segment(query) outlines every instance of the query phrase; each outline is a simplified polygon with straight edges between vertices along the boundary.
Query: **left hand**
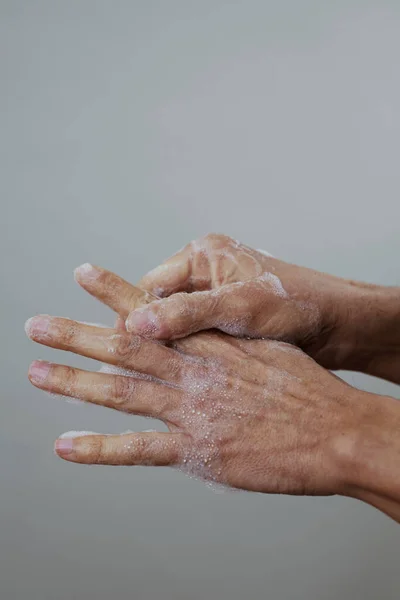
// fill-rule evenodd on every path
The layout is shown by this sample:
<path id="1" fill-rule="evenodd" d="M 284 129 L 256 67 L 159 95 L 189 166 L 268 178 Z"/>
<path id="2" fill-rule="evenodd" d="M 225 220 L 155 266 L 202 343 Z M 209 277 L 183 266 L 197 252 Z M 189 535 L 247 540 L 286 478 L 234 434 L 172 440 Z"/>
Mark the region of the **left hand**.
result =
<path id="1" fill-rule="evenodd" d="M 369 424 L 379 412 L 373 401 L 360 400 L 356 390 L 318 365 L 300 350 L 284 343 L 258 340 L 238 340 L 221 333 L 202 333 L 174 342 L 172 347 L 125 332 L 95 327 L 64 319 L 40 316 L 28 321 L 27 328 L 28 336 L 38 343 L 79 354 L 108 364 L 121 370 L 116 373 L 94 373 L 60 365 L 36 361 L 31 366 L 29 376 L 32 383 L 42 389 L 134 414 L 149 416 L 163 420 L 169 428 L 169 433 L 152 432 L 118 435 L 90 435 L 66 436 L 56 441 L 56 449 L 60 456 L 70 461 L 88 464 L 176 466 L 203 479 L 253 491 L 295 494 L 345 494 L 351 483 L 346 458 L 352 454 L 356 430 L 362 423 Z M 95 268 L 77 276 L 82 286 L 125 316 L 141 296 L 140 292 L 113 274 Z"/>

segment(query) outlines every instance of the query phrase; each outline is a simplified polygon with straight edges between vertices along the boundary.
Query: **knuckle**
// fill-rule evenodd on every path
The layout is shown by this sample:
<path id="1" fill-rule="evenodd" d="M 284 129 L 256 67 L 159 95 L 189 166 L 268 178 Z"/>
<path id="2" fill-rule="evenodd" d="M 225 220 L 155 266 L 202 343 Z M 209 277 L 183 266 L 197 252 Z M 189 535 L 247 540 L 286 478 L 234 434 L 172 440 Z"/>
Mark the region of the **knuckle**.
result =
<path id="1" fill-rule="evenodd" d="M 90 463 L 97 464 L 104 464 L 104 441 L 101 437 L 95 436 L 91 436 L 86 439 L 87 449 L 86 453 L 88 459 Z"/>
<path id="2" fill-rule="evenodd" d="M 131 398 L 133 393 L 134 384 L 130 377 L 126 377 L 121 375 L 122 376 L 114 376 L 114 400 L 115 404 L 122 405 L 126 404 Z"/>
<path id="3" fill-rule="evenodd" d="M 56 334 L 60 342 L 65 346 L 72 346 L 75 344 L 77 337 L 77 324 L 71 321 L 64 320 L 57 322 L 56 329 Z"/>
<path id="4" fill-rule="evenodd" d="M 190 295 L 185 292 L 177 292 L 179 293 L 175 294 L 168 299 L 171 306 L 171 307 L 175 307 L 175 309 L 179 312 L 177 313 L 185 312 L 189 307 L 190 300 L 189 296 Z"/>
<path id="5" fill-rule="evenodd" d="M 191 312 L 191 298 L 189 293 L 183 292 L 179 292 L 170 297 L 165 303 L 170 305 L 170 309 L 172 309 L 171 315 L 173 319 L 180 318 L 178 317 L 185 316 Z"/>
<path id="6" fill-rule="evenodd" d="M 67 391 L 72 391 L 76 389 L 78 381 L 78 378 L 77 373 L 75 369 L 67 366 L 68 367 L 64 367 L 62 375 L 63 384 L 62 387 Z"/>
<path id="7" fill-rule="evenodd" d="M 134 448 L 135 463 L 140 463 L 146 460 L 147 458 L 147 453 L 148 455 L 147 448 L 148 447 L 147 440 L 143 437 L 138 437 L 135 439 Z"/>
<path id="8" fill-rule="evenodd" d="M 220 238 L 221 236 L 222 235 L 214 232 L 210 232 L 203 237 L 204 241 L 209 242 L 218 241 Z"/>
<path id="9" fill-rule="evenodd" d="M 141 341 L 139 336 L 133 335 L 127 333 L 123 333 L 117 337 L 115 346 L 114 351 L 116 357 L 120 362 L 125 363 L 129 362 L 138 352 L 140 349 Z"/>
<path id="10" fill-rule="evenodd" d="M 181 362 L 174 356 L 175 357 L 168 358 L 166 361 L 167 372 L 168 372 L 171 379 L 172 380 L 176 382 L 181 380 L 182 378 L 182 372 L 183 370 Z"/>
<path id="11" fill-rule="evenodd" d="M 199 239 L 194 243 L 199 247 L 204 248 L 219 248 L 227 246 L 233 242 L 232 238 L 226 235 L 212 232 L 207 234 Z"/>
<path id="12" fill-rule="evenodd" d="M 115 285 L 115 275 L 108 271 L 104 270 L 103 269 L 95 280 L 99 286 L 105 289 L 107 289 Z"/>
<path id="13" fill-rule="evenodd" d="M 196 300 L 195 292 L 191 294 L 183 292 L 180 292 L 171 297 L 168 304 L 162 312 L 161 321 L 169 331 L 170 336 L 183 333 L 190 333 L 193 325 L 196 321 L 196 317 L 198 313 L 199 306 Z"/>

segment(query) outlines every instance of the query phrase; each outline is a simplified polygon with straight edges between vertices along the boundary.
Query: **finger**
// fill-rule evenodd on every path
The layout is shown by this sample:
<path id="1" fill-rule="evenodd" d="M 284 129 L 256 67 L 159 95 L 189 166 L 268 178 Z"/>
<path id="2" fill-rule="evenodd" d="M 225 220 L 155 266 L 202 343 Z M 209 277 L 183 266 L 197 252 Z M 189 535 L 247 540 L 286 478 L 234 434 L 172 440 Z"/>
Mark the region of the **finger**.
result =
<path id="1" fill-rule="evenodd" d="M 191 367 L 180 353 L 159 343 L 144 339 L 127 332 L 117 332 L 113 329 L 101 328 L 58 317 L 38 316 L 29 320 L 26 325 L 26 333 L 32 340 L 47 346 L 71 352 L 106 363 L 127 369 L 131 369 L 177 384 L 191 371 Z"/>
<path id="2" fill-rule="evenodd" d="M 103 299 L 106 304 L 110 295 L 107 296 L 107 290 L 103 288 L 108 285 L 119 290 L 119 298 L 111 296 L 113 303 L 110 307 L 126 316 L 131 312 L 129 305 L 130 299 L 133 299 L 132 310 L 136 308 L 140 299 L 140 295 L 144 293 L 140 290 L 111 272 L 101 270 L 106 274 L 96 280 L 96 286 L 91 285 L 91 294 L 96 297 L 99 295 L 99 299 Z M 188 347 L 183 338 L 177 347 L 181 350 L 185 350 L 186 348 L 192 352 L 199 350 L 198 346 L 199 338 L 190 338 Z M 126 331 L 125 320 L 119 315 L 114 326 L 119 331 Z M 86 276 L 84 273 L 84 279 L 78 279 L 86 290 L 87 285 Z M 159 299 L 155 296 L 150 297 L 154 299 Z"/>
<path id="3" fill-rule="evenodd" d="M 191 242 L 180 251 L 151 271 L 141 279 L 138 286 L 160 297 L 165 297 L 178 292 L 189 292 L 209 290 L 213 287 L 212 282 L 221 277 L 215 272 L 221 270 L 220 257 L 230 248 L 236 249 L 238 245 L 236 241 L 225 235 L 213 233 Z M 215 255 L 219 255 L 219 260 L 215 260 Z"/>
<path id="4" fill-rule="evenodd" d="M 239 342 L 250 342 L 246 339 L 236 338 L 232 336 L 228 336 L 215 329 L 212 329 L 194 334 L 174 341 L 169 342 L 170 346 L 186 354 L 189 359 L 193 356 L 196 363 L 201 357 L 209 367 L 212 373 L 230 370 L 235 372 L 241 365 L 245 356 Z M 224 359 L 229 353 L 229 360 Z"/>
<path id="5" fill-rule="evenodd" d="M 91 372 L 43 361 L 34 361 L 30 367 L 28 376 L 32 384 L 39 388 L 49 392 L 75 398 L 121 411 L 165 420 L 176 408 L 182 400 L 182 391 L 157 382 L 140 379 L 134 377 Z"/>
<path id="6" fill-rule="evenodd" d="M 136 465 L 157 466 L 172 466 L 180 464 L 184 453 L 185 438 L 183 434 L 158 432 L 151 432 L 133 433 L 118 435 L 106 435 L 83 432 L 68 432 L 56 440 L 55 451 L 63 459 L 77 463 L 128 466 Z"/>
<path id="7" fill-rule="evenodd" d="M 137 307 L 145 305 L 149 303 L 156 298 L 148 292 L 133 286 L 120 277 L 111 272 L 96 266 L 87 263 L 75 269 L 75 279 L 85 290 L 105 304 L 124 318 L 126 318 L 130 311 Z"/>
<path id="8" fill-rule="evenodd" d="M 195 292 L 191 294 L 181 293 L 175 294 L 167 298 L 153 302 L 150 306 L 137 309 L 130 314 L 126 322 L 127 330 L 149 338 L 164 340 L 181 338 L 199 331 L 214 328 L 218 328 L 227 333 L 234 335 L 245 335 L 249 319 L 249 313 L 243 310 L 245 303 L 240 297 L 240 303 L 233 293 L 235 284 L 221 287 L 217 290 L 208 292 Z"/>
<path id="9" fill-rule="evenodd" d="M 180 291 L 191 291 L 192 287 L 192 271 L 193 249 L 192 244 L 188 244 L 187 246 L 155 268 L 143 277 L 138 284 L 139 287 L 159 297 L 164 297 Z"/>
<path id="10" fill-rule="evenodd" d="M 126 327 L 124 319 L 120 316 L 118 316 L 115 323 L 115 329 L 118 331 L 126 331 Z"/>

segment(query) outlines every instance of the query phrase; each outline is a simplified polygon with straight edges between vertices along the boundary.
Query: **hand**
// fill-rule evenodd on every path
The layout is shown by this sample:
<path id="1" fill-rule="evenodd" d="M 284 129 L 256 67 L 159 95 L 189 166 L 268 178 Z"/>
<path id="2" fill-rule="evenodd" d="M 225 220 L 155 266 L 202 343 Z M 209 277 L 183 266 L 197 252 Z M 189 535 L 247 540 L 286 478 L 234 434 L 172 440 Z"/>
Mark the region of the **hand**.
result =
<path id="1" fill-rule="evenodd" d="M 343 279 L 287 263 L 250 248 L 226 236 L 213 234 L 192 243 L 144 277 L 138 286 L 165 298 L 154 302 L 150 306 L 133 311 L 128 318 L 126 324 L 128 330 L 155 339 L 176 339 L 197 331 L 215 328 L 235 336 L 257 338 L 270 338 L 296 344 L 325 368 L 359 370 L 397 381 L 400 355 L 400 290 L 369 285 Z"/>
<path id="2" fill-rule="evenodd" d="M 170 432 L 126 434 L 121 436 L 75 433 L 66 434 L 56 442 L 56 451 L 65 459 L 79 463 L 130 465 L 136 464 L 171 465 L 204 479 L 250 490 L 299 494 L 345 494 L 364 500 L 400 521 L 400 475 L 398 467 L 400 454 L 397 432 L 400 425 L 399 407 L 396 401 L 355 390 L 322 368 L 299 350 L 286 344 L 270 341 L 237 340 L 223 334 L 201 333 L 173 343 L 172 348 L 125 332 L 94 327 L 62 319 L 37 317 L 27 323 L 28 336 L 40 343 L 67 350 L 109 363 L 105 373 L 93 373 L 38 361 L 31 365 L 29 377 L 34 385 L 43 389 L 135 414 L 153 416 L 166 422 Z M 77 270 L 76 278 L 85 289 L 114 309 L 124 318 L 134 306 L 151 301 L 149 297 L 112 273 L 87 265 Z"/>
<path id="3" fill-rule="evenodd" d="M 74 462 L 119 465 L 171 465 L 207 480 L 253 491 L 298 494 L 325 494 L 344 493 L 348 482 L 341 455 L 346 453 L 356 427 L 367 411 L 367 405 L 360 403 L 355 405 L 352 388 L 320 367 L 301 351 L 283 343 L 241 340 L 222 334 L 200 334 L 178 342 L 173 349 L 129 333 L 91 326 L 65 319 L 40 316 L 31 320 L 27 327 L 28 335 L 36 342 L 98 360 L 125 371 L 115 373 L 94 373 L 60 365 L 37 361 L 32 364 L 29 374 L 31 382 L 41 389 L 131 413 L 161 419 L 168 425 L 169 433 L 144 433 L 117 435 L 89 435 L 59 439 L 56 448 L 61 457 Z"/>

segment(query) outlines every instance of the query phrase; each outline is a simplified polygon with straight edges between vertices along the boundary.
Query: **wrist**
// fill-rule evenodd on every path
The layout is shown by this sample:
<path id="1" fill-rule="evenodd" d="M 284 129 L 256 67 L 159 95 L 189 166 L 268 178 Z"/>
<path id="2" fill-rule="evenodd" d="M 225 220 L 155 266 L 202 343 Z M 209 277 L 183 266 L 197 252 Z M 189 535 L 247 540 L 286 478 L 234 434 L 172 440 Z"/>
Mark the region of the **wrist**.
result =
<path id="1" fill-rule="evenodd" d="M 359 371 L 393 380 L 394 364 L 400 365 L 400 288 L 392 287 L 375 286 L 361 283 L 348 282 L 348 292 L 341 303 L 339 332 L 340 338 L 339 343 L 342 349 L 342 369 Z"/>
<path id="2" fill-rule="evenodd" d="M 383 497 L 400 504 L 400 403 L 393 398 L 355 390 L 354 407 L 354 414 L 355 418 L 340 446 L 336 443 L 336 454 L 341 467 L 342 479 L 341 494 L 350 496 L 369 502 L 368 498 L 375 497 Z"/>

